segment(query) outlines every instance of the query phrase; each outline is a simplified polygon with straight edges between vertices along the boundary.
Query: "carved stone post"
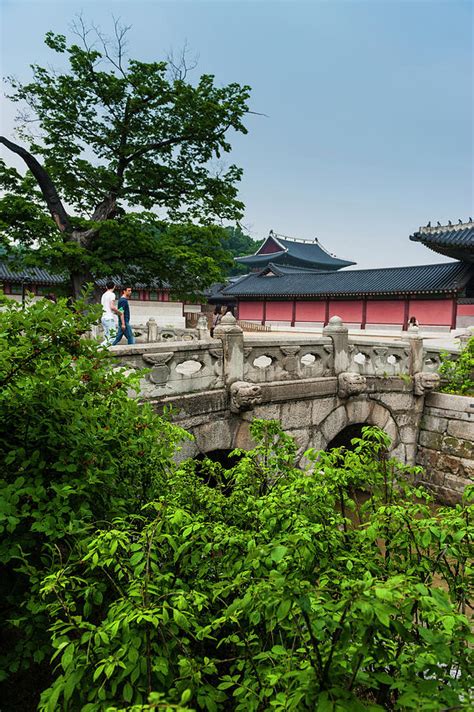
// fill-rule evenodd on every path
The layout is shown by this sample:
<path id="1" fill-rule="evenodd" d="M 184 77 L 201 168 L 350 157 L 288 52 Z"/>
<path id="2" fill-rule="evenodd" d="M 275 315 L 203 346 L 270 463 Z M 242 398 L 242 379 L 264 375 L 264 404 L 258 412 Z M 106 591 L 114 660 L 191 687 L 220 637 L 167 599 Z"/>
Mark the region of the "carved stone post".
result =
<path id="1" fill-rule="evenodd" d="M 329 321 L 326 327 L 323 328 L 323 336 L 328 336 L 332 339 L 334 352 L 334 370 L 336 375 L 347 371 L 349 366 L 348 333 L 348 329 L 343 323 L 342 319 L 338 316 L 333 316 Z"/>
<path id="2" fill-rule="evenodd" d="M 157 324 L 154 318 L 150 317 L 146 324 L 147 330 L 147 342 L 151 343 L 152 342 L 156 342 L 158 339 L 158 329 Z"/>
<path id="3" fill-rule="evenodd" d="M 208 322 L 207 318 L 205 314 L 200 314 L 198 318 L 197 324 L 198 336 L 199 340 L 204 341 L 208 341 L 210 338 L 210 332 L 208 326 Z"/>
<path id="4" fill-rule="evenodd" d="M 418 373 L 423 371 L 424 360 L 423 347 L 423 340 L 419 333 L 419 328 L 416 326 L 410 326 L 407 331 L 407 336 L 409 340 L 410 349 L 409 364 L 409 373 L 413 376 Z"/>
<path id="5" fill-rule="evenodd" d="M 238 326 L 235 318 L 231 313 L 227 313 L 222 318 L 219 324 L 214 330 L 214 338 L 222 339 L 223 355 L 224 381 L 227 386 L 237 381 L 243 381 L 244 371 L 244 343 L 243 330 Z"/>

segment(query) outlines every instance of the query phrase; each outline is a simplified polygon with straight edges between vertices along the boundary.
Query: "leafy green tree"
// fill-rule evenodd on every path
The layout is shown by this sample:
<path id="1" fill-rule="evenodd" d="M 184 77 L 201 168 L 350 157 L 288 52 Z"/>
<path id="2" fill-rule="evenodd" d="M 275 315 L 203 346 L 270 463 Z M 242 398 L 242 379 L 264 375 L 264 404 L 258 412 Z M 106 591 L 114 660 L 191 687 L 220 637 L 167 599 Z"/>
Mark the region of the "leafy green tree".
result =
<path id="1" fill-rule="evenodd" d="M 203 75 L 195 84 L 188 81 L 186 63 L 143 62 L 125 57 L 126 30 L 115 23 L 115 41 L 110 42 L 98 32 L 92 34 L 80 20 L 76 25 L 79 43 L 67 44 L 65 36 L 48 32 L 45 42 L 52 51 L 69 59 L 68 71 L 55 71 L 32 64 L 33 81 L 23 84 L 10 77 L 11 99 L 27 109 L 19 118 L 19 134 L 28 149 L 2 136 L 0 142 L 24 161 L 29 171 L 25 177 L 3 163 L 0 168 L 0 183 L 7 193 L 0 203 L 0 224 L 5 239 L 38 244 L 37 258 L 70 273 L 72 293 L 78 296 L 84 283 L 116 266 L 120 274 L 127 274 L 131 264 L 138 268 L 153 260 L 155 276 L 160 277 L 163 258 L 163 272 L 177 278 L 181 269 L 209 285 L 219 270 L 199 261 L 203 244 L 209 242 L 203 258 L 213 256 L 218 265 L 223 255 L 215 228 L 207 228 L 213 221 L 239 219 L 244 205 L 237 198 L 237 185 L 243 171 L 233 164 L 222 171 L 212 163 L 231 150 L 229 132 L 247 133 L 242 120 L 248 111 L 249 87 L 233 83 L 219 88 L 211 75 Z M 185 250 L 173 229 L 165 229 L 171 221 L 189 226 Z M 201 234 L 190 261 L 191 243 L 198 230 L 190 224 L 201 223 Z M 114 254 L 108 242 L 112 232 L 122 251 Z M 166 253 L 159 242 L 166 232 Z M 29 133 L 30 122 L 35 121 L 35 135 Z M 140 212 L 153 210 L 156 216 Z"/>
<path id="2" fill-rule="evenodd" d="M 225 234 L 223 237 L 223 246 L 230 254 L 233 258 L 255 253 L 261 245 L 263 241 L 255 241 L 239 227 L 232 227 L 230 226 L 225 228 Z M 248 273 L 248 268 L 243 265 L 234 262 L 231 268 L 227 272 L 228 276 L 243 274 Z"/>
<path id="3" fill-rule="evenodd" d="M 51 650 L 48 613 L 38 594 L 42 580 L 47 573 L 73 559 L 77 561 L 78 545 L 96 530 L 99 522 L 137 510 L 154 495 L 156 482 L 165 475 L 174 447 L 172 443 L 181 437 L 180 431 L 128 396 L 127 392 L 138 380 L 111 368 L 106 351 L 83 337 L 97 316 L 97 306 L 84 313 L 79 302 L 75 311 L 68 310 L 63 299 L 56 305 L 44 299 L 22 307 L 11 300 L 5 300 L 0 311 L 0 526 L 0 605 L 2 625 L 2 643 L 0 657 L 0 681 L 8 678 L 10 682 L 0 695 L 5 706 L 15 697 L 18 680 L 22 681 L 23 698 L 18 699 L 22 709 L 35 709 L 27 704 L 31 681 L 47 682 Z M 91 595 L 98 605 L 102 595 L 98 589 Z"/>

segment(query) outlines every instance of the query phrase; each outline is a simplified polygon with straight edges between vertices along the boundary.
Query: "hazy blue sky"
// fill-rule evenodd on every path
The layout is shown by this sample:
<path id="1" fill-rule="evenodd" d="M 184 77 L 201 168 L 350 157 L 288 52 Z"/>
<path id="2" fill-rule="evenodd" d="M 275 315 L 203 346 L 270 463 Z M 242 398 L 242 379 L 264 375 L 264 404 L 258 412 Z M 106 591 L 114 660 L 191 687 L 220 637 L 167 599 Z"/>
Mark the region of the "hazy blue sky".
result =
<path id="1" fill-rule="evenodd" d="M 473 215 L 473 3 L 465 1 L 359 0 L 302 2 L 298 0 L 142 1 L 64 0 L 60 2 L 1 0 L 1 72 L 28 79 L 30 62 L 45 64 L 58 61 L 41 40 L 48 29 L 64 33 L 77 12 L 109 31 L 113 14 L 129 25 L 129 54 L 145 61 L 164 57 L 172 48 L 179 49 L 186 40 L 199 59 L 198 72 L 214 73 L 219 84 L 235 81 L 253 86 L 251 108 L 268 116 L 248 116 L 248 136 L 236 136 L 231 160 L 245 169 L 240 194 L 247 207 L 244 223 L 254 238 L 264 237 L 270 229 L 286 235 L 307 238 L 317 236 L 332 253 L 356 261 L 359 267 L 436 263 L 444 259 L 409 240 L 407 236 L 428 220 L 445 222 Z M 12 135 L 14 108 L 2 101 L 1 130 Z"/>

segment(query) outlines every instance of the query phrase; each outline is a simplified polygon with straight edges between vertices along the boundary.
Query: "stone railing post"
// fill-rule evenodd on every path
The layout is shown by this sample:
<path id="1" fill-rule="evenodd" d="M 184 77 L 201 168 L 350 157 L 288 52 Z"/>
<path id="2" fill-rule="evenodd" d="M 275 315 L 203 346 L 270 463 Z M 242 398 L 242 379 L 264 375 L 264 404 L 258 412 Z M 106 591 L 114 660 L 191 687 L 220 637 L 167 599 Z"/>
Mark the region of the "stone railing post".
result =
<path id="1" fill-rule="evenodd" d="M 338 316 L 333 316 L 329 321 L 326 327 L 323 328 L 323 336 L 327 336 L 332 339 L 334 352 L 334 370 L 336 375 L 347 371 L 349 367 L 348 331 L 348 329 L 343 323 L 342 319 Z"/>
<path id="2" fill-rule="evenodd" d="M 208 320 L 205 314 L 200 314 L 198 318 L 197 323 L 198 337 L 200 341 L 208 341 L 210 338 L 210 333 L 208 325 Z"/>
<path id="3" fill-rule="evenodd" d="M 423 371 L 424 360 L 423 345 L 423 340 L 420 335 L 418 326 L 410 326 L 407 331 L 407 336 L 409 340 L 410 351 L 409 358 L 409 374 L 412 376 Z"/>
<path id="4" fill-rule="evenodd" d="M 242 381 L 244 374 L 244 343 L 243 330 L 238 326 L 235 318 L 231 313 L 227 313 L 222 318 L 219 324 L 214 330 L 214 337 L 222 340 L 223 354 L 224 383 L 228 386 L 237 381 Z"/>
<path id="5" fill-rule="evenodd" d="M 158 327 L 156 322 L 154 318 L 150 317 L 146 324 L 147 330 L 147 342 L 151 343 L 158 341 Z"/>

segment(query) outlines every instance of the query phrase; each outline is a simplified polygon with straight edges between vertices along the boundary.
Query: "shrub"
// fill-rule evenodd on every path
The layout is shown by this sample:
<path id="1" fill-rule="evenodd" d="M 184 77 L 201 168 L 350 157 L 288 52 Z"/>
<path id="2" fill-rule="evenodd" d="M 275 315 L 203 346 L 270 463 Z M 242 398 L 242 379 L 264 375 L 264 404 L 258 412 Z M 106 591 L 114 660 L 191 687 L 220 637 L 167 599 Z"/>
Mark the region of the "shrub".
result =
<path id="1" fill-rule="evenodd" d="M 429 496 L 403 479 L 416 473 L 386 458 L 389 440 L 383 432 L 366 427 L 363 439 L 355 440 L 355 452 L 307 453 L 313 464 L 306 473 L 294 468 L 295 445 L 275 422 L 254 421 L 251 432 L 258 446 L 227 473 L 212 463 L 212 489 L 197 474 L 192 461 L 171 472 L 162 492 L 137 515 L 122 517 L 101 528 L 83 546 L 83 556 L 55 570 L 43 582 L 42 591 L 53 625 L 55 681 L 42 695 L 40 710 L 70 709 L 94 712 L 119 707 L 145 711 L 149 695 L 161 695 L 159 704 L 209 710 L 356 710 L 469 708 L 473 647 L 466 610 L 473 583 L 473 507 L 468 504 L 431 513 Z M 364 487 L 366 501 L 355 499 L 354 490 Z"/>
<path id="2" fill-rule="evenodd" d="M 452 393 L 463 395 L 474 395 L 474 336 L 472 336 L 466 345 L 461 351 L 458 358 L 454 359 L 446 352 L 441 353 L 441 363 L 439 372 L 443 379 L 443 384 L 441 389 L 443 392 Z"/>
<path id="3" fill-rule="evenodd" d="M 2 567 L 0 594 L 3 631 L 0 661 L 0 679 L 11 678 L 14 687 L 18 674 L 33 666 L 33 670 L 25 680 L 47 675 L 48 666 L 38 666 L 51 656 L 48 612 L 39 595 L 42 577 L 76 557 L 77 546 L 95 531 L 99 523 L 138 509 L 153 496 L 156 482 L 165 476 L 172 451 L 169 435 L 176 437 L 177 429 L 153 415 L 149 408 L 141 406 L 126 394 L 137 378 L 111 368 L 106 351 L 83 337 L 98 316 L 97 309 L 78 304 L 75 310 L 68 309 L 65 300 L 56 305 L 44 299 L 24 307 L 8 299 L 0 312 L 0 465 L 0 560 Z M 97 601 L 101 594 L 97 591 L 93 593 Z"/>

